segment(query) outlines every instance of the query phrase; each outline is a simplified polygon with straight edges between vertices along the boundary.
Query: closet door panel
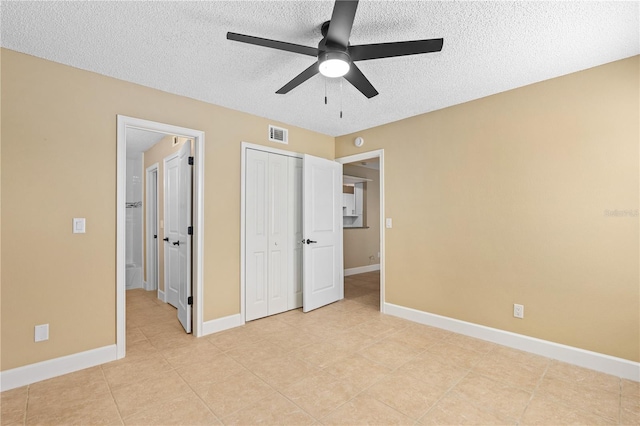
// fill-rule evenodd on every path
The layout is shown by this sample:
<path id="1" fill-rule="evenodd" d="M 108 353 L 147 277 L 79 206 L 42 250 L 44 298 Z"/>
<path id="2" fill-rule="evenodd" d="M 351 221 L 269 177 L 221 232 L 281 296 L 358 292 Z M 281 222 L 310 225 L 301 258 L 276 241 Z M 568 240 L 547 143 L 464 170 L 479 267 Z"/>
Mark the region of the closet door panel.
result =
<path id="1" fill-rule="evenodd" d="M 246 320 L 251 320 L 263 317 L 268 315 L 268 245 L 268 235 L 269 231 L 268 216 L 268 189 L 269 153 L 253 150 L 246 150 L 246 180 L 245 195 L 246 199 L 245 240 L 246 253 L 245 264 L 245 302 Z"/>
<path id="2" fill-rule="evenodd" d="M 286 311 L 288 302 L 288 266 L 290 262 L 288 228 L 288 194 L 290 186 L 288 172 L 288 157 L 275 154 L 269 154 L 268 208 L 268 227 L 268 314 L 271 315 Z"/>

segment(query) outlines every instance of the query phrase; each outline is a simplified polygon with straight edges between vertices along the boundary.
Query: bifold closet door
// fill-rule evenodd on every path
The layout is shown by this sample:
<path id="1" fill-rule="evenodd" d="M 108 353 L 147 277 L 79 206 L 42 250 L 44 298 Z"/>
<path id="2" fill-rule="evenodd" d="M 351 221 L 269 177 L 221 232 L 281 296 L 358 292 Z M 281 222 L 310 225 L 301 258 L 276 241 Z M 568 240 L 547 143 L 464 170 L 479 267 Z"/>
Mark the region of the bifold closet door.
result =
<path id="1" fill-rule="evenodd" d="M 290 193 L 294 187 L 290 181 L 290 170 L 289 157 L 255 150 L 247 150 L 245 190 L 246 204 L 245 232 L 246 262 L 245 281 L 246 285 L 245 300 L 246 320 L 251 320 L 286 311 L 290 297 L 290 269 L 293 262 L 293 248 L 291 238 L 289 219 L 290 213 Z"/>

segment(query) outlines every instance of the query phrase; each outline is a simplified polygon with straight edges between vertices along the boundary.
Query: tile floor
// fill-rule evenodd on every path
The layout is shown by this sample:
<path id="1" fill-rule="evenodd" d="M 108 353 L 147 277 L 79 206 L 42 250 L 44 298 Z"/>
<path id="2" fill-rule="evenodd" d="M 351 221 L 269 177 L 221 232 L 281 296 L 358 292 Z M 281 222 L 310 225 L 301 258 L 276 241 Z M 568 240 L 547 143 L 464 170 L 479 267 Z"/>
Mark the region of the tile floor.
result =
<path id="1" fill-rule="evenodd" d="M 242 327 L 197 339 L 184 333 L 177 322 L 175 309 L 156 300 L 153 292 L 134 290 L 127 293 L 127 355 L 125 359 L 1 393 L 2 424 L 112 424 L 116 425 L 175 424 L 349 424 L 402 424 L 415 425 L 454 424 L 640 424 L 640 384 L 508 348 L 380 314 L 378 273 L 367 273 L 345 279 L 345 300 L 306 314 L 296 310 L 248 323 Z"/>

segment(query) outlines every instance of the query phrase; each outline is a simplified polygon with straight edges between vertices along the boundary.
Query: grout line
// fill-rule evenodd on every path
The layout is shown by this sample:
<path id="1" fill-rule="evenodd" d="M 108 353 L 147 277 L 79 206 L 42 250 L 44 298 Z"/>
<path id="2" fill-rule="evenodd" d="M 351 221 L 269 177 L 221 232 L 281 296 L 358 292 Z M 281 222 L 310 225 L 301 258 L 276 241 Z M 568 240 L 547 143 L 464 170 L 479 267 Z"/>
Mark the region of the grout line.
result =
<path id="1" fill-rule="evenodd" d="M 120 410 L 120 408 L 113 394 L 113 392 L 112 388 L 107 379 L 104 371 L 102 367 L 103 366 L 100 366 L 100 370 L 102 374 L 104 380 L 107 385 L 108 388 L 113 401 L 119 416 L 122 425 L 124 425 L 124 422 L 122 414 Z"/>
<path id="2" fill-rule="evenodd" d="M 27 423 L 27 413 L 29 406 L 30 389 L 31 385 L 27 385 L 27 394 L 25 399 L 25 403 L 23 417 L 23 425 L 26 425 Z"/>

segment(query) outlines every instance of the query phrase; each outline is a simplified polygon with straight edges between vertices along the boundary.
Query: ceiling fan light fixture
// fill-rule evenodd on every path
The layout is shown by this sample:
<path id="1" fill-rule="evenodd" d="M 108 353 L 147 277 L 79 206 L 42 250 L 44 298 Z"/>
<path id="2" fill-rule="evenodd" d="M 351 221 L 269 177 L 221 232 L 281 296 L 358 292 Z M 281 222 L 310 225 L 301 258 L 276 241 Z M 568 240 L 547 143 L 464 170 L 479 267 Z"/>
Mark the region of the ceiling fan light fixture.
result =
<path id="1" fill-rule="evenodd" d="M 326 52 L 319 56 L 319 72 L 326 77 L 334 78 L 341 77 L 348 73 L 350 68 L 350 58 L 348 54 L 344 52 L 335 51 L 331 52 Z"/>

